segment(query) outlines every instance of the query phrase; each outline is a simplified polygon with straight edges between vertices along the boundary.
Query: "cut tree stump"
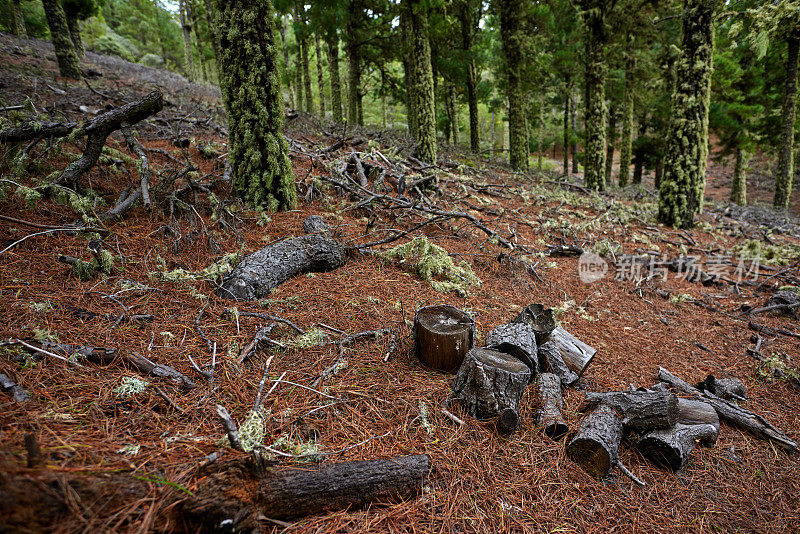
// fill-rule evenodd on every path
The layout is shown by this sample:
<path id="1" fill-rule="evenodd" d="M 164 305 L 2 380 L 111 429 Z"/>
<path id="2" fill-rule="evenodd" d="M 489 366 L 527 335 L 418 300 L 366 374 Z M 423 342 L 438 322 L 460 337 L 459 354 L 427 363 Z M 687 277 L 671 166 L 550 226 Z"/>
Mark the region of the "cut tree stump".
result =
<path id="1" fill-rule="evenodd" d="M 390 503 L 415 498 L 422 490 L 424 480 L 430 469 L 430 458 L 426 455 L 412 455 L 386 459 L 344 462 L 305 468 L 274 468 L 255 473 L 253 468 L 226 469 L 209 477 L 182 508 L 185 519 L 205 531 L 216 531 L 227 526 L 228 531 L 251 531 L 260 516 L 273 519 L 288 520 L 336 511 L 361 508 L 368 505 Z"/>
<path id="2" fill-rule="evenodd" d="M 562 412 L 564 405 L 561 390 L 561 382 L 559 377 L 552 373 L 543 373 L 537 376 L 535 383 L 540 405 L 536 415 L 538 423 L 544 427 L 544 433 L 552 439 L 558 440 L 568 433 L 568 428 L 563 419 Z"/>
<path id="3" fill-rule="evenodd" d="M 576 435 L 567 446 L 566 451 L 568 457 L 579 465 L 589 474 L 594 477 L 599 478 L 606 476 L 618 461 L 619 446 L 622 438 L 623 424 L 615 408 L 605 404 L 600 404 L 583 420 Z"/>
<path id="4" fill-rule="evenodd" d="M 530 380 L 531 373 L 529 367 L 509 354 L 486 348 L 475 348 L 468 352 L 453 382 L 454 397 L 459 400 L 466 412 L 476 418 L 485 420 L 497 417 L 506 409 L 510 409 L 517 413 L 520 399 Z"/>
<path id="5" fill-rule="evenodd" d="M 422 363 L 431 368 L 445 372 L 454 372 L 458 370 L 462 363 L 466 354 L 473 346 L 475 327 L 474 320 L 466 313 L 452 306 L 446 305 L 436 305 L 421 308 L 416 312 L 413 330 L 415 355 Z"/>
<path id="6" fill-rule="evenodd" d="M 637 442 L 636 448 L 646 457 L 655 464 L 670 468 L 674 472 L 679 471 L 685 464 L 694 448 L 697 441 L 716 441 L 718 430 L 712 424 L 685 425 L 680 423 L 671 428 L 657 430 L 650 432 Z"/>
<path id="7" fill-rule="evenodd" d="M 534 330 L 526 324 L 520 323 L 516 324 L 504 324 L 497 327 L 488 334 L 486 342 L 487 347 L 493 349 L 512 355 L 527 365 L 531 371 L 533 377 L 540 372 L 537 349 L 536 339 Z"/>
<path id="8" fill-rule="evenodd" d="M 511 321 L 511 324 L 525 324 L 532 328 L 536 335 L 537 343 L 541 344 L 547 340 L 547 338 L 556 327 L 554 318 L 552 313 L 552 309 L 544 308 L 541 304 L 533 303 L 523 309 L 517 317 Z"/>
<path id="9" fill-rule="evenodd" d="M 317 223 L 312 223 L 311 226 L 316 233 L 273 243 L 244 258 L 231 273 L 224 278 L 217 292 L 219 297 L 244 301 L 260 299 L 266 296 L 270 290 L 280 285 L 296 275 L 309 272 L 325 272 L 337 269 L 346 263 L 346 249 L 321 229 Z"/>
<path id="10" fill-rule="evenodd" d="M 570 386 L 576 382 L 579 378 L 577 374 L 569 369 L 563 360 L 556 341 L 552 340 L 539 345 L 538 350 L 538 356 L 541 368 L 547 369 L 552 373 L 558 376 L 562 384 L 566 386 Z"/>
<path id="11" fill-rule="evenodd" d="M 612 407 L 617 410 L 626 429 L 638 432 L 646 432 L 651 430 L 671 427 L 676 424 L 678 416 L 678 397 L 670 391 L 628 391 L 626 392 L 590 392 L 586 394 L 585 404 L 580 411 L 586 411 L 601 403 Z"/>
<path id="12" fill-rule="evenodd" d="M 570 370 L 576 373 L 578 377 L 582 376 L 596 354 L 596 349 L 581 341 L 562 327 L 557 327 L 551 333 L 549 339 L 556 342 L 561 353 L 562 359 Z"/>

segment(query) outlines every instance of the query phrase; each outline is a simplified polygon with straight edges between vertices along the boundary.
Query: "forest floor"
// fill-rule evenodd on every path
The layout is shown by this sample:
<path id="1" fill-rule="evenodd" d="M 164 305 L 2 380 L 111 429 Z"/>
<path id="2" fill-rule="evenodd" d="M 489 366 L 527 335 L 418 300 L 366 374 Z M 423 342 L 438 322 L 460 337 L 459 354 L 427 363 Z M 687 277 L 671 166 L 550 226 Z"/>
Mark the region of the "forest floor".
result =
<path id="1" fill-rule="evenodd" d="M 295 451 L 317 447 L 331 462 L 427 453 L 433 469 L 420 497 L 400 503 L 306 518 L 286 524 L 262 519 L 262 530 L 281 532 L 420 532 L 795 531 L 800 523 L 800 459 L 725 423 L 714 448 L 696 447 L 686 468 L 677 475 L 652 465 L 631 446 L 621 448 L 621 459 L 647 486 L 640 489 L 615 469 L 607 479 L 593 480 L 564 455 L 567 441 L 550 441 L 534 421 L 535 396 L 529 387 L 522 400 L 520 427 L 510 438 L 452 408 L 465 423 L 459 426 L 438 409 L 449 394 L 452 377 L 427 369 L 414 358 L 410 325 L 419 306 L 444 303 L 469 311 L 477 323 L 478 339 L 534 301 L 558 309 L 560 324 L 599 352 L 580 382 L 583 390 L 607 391 L 654 384 L 659 365 L 693 383 L 708 375 L 739 377 L 747 385 L 748 405 L 797 442 L 800 437 L 800 386 L 790 376 L 800 368 L 800 326 L 795 318 L 765 314 L 750 316 L 742 310 L 762 305 L 780 286 L 799 285 L 800 229 L 793 218 L 777 217 L 764 208 L 736 209 L 723 203 L 728 176 L 712 165 L 709 176 L 710 202 L 693 231 L 678 231 L 655 224 L 656 195 L 647 184 L 599 195 L 581 193 L 579 183 L 551 173 L 523 175 L 455 149 L 443 149 L 437 169 L 418 169 L 407 158 L 411 142 L 398 133 L 349 129 L 344 147 L 321 155 L 343 132 L 302 114 L 286 123 L 298 187 L 304 198 L 295 211 L 266 215 L 241 207 L 223 176 L 224 114 L 215 88 L 187 83 L 179 76 L 88 53 L 83 66 L 103 73 L 84 84 L 58 78 L 50 45 L 0 35 L 0 107 L 21 104 L 29 97 L 38 113 L 81 119 L 109 103 L 117 106 L 159 86 L 169 103 L 160 114 L 135 127 L 142 145 L 167 152 L 147 152 L 159 177 L 196 167 L 193 181 L 214 189 L 214 196 L 190 188 L 170 204 L 170 191 L 155 192 L 152 211 L 137 206 L 120 220 L 103 225 L 102 242 L 117 258 L 111 274 L 83 282 L 56 258 L 61 254 L 91 260 L 85 234 L 55 233 L 32 237 L 0 253 L 0 338 L 42 339 L 140 354 L 194 378 L 197 387 L 187 389 L 119 365 L 73 364 L 57 358 L 21 356 L 16 347 L 0 348 L 0 371 L 30 393 L 30 400 L 18 404 L 8 392 L 0 392 L 0 487 L 6 496 L 0 531 L 192 531 L 179 512 L 206 476 L 197 468 L 208 454 L 221 450 L 223 460 L 246 455 L 220 445 L 223 432 L 214 407 L 222 404 L 240 424 L 254 404 L 268 357 L 266 432 L 264 442 Z M 462 295 L 438 292 L 414 271 L 371 254 L 351 253 L 345 266 L 331 272 L 302 275 L 281 285 L 259 302 L 237 303 L 215 296 L 215 280 L 176 280 L 165 274 L 177 268 L 196 273 L 219 261 L 225 252 L 251 252 L 277 240 L 302 233 L 301 222 L 312 213 L 323 216 L 341 242 L 360 243 L 388 237 L 390 228 L 408 230 L 420 217 L 360 209 L 345 195 L 318 179 L 350 156 L 351 147 L 376 168 L 391 160 L 391 170 L 413 179 L 435 170 L 439 187 L 424 194 L 443 209 L 467 211 L 516 247 L 512 252 L 464 220 L 444 219 L 416 231 L 470 266 L 481 281 Z M 621 262 L 621 254 L 697 255 L 706 266 L 723 257 L 728 279 L 744 255 L 746 268 L 761 265 L 756 280 L 705 286 L 668 273 L 667 280 L 623 280 L 611 275 L 591 284 L 580 281 L 577 258 L 546 254 L 550 245 L 578 245 Z M 320 322 L 349 334 L 386 328 L 391 334 L 342 347 L 347 364 L 317 387 L 342 403 L 278 379 L 308 387 L 341 356 L 336 342 L 340 336 L 321 329 L 316 339 L 298 338 L 290 328 L 277 327 L 271 336 L 290 347 L 261 349 L 238 366 L 235 359 L 265 320 L 243 315 L 247 311 L 278 316 L 308 331 Z M 111 156 L 84 176 L 80 185 L 97 196 L 89 215 L 114 204 L 121 190 L 139 183 L 136 162 L 119 164 Z M 2 177 L 33 187 L 80 152 L 78 143 L 36 148 L 25 172 L 13 177 L 8 168 L 11 148 L 0 146 Z M 81 218 L 72 206 L 44 197 L 31 208 L 11 190 L 0 203 L 0 215 L 37 224 L 61 226 Z M 0 250 L 41 229 L 0 219 Z M 763 363 L 749 355 L 752 321 L 790 333 L 763 336 Z M 579 424 L 583 392 L 565 388 L 565 420 L 573 432 Z M 29 468 L 24 436 L 31 432 L 39 442 L 44 463 Z M 135 377 L 151 385 L 125 398 L 118 388 Z M 189 358 L 209 370 L 216 344 L 213 384 L 192 368 Z M 110 481 L 128 480 L 129 490 L 103 490 Z M 43 511 L 36 503 L 43 499 L 61 504 Z M 125 152 L 118 132 L 107 143 Z M 188 149 L 173 146 L 177 137 L 192 140 Z M 754 198 L 764 198 L 764 185 L 750 189 Z M 172 191 L 192 184 L 181 178 Z M 15 488 L 32 492 L 24 499 Z"/>

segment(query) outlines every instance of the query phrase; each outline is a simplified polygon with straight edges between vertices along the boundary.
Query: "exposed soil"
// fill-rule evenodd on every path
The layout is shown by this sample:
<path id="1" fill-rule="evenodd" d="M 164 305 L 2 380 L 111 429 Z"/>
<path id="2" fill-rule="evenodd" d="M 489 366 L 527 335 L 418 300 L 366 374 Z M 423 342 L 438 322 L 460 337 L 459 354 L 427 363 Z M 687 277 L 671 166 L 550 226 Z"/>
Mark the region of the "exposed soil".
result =
<path id="1" fill-rule="evenodd" d="M 630 447 L 622 446 L 621 461 L 648 485 L 640 489 L 616 470 L 605 480 L 595 481 L 564 456 L 567 441 L 551 442 L 533 420 L 536 398 L 529 387 L 523 398 L 519 430 L 508 438 L 498 436 L 491 424 L 474 420 L 451 408 L 467 424 L 458 426 L 438 410 L 449 393 L 452 377 L 425 368 L 414 359 L 410 326 L 417 307 L 447 303 L 473 314 L 481 342 L 490 329 L 512 318 L 531 301 L 565 309 L 559 323 L 599 352 L 583 378 L 583 387 L 597 392 L 654 384 L 659 365 L 693 383 L 709 374 L 740 377 L 747 386 L 749 408 L 764 416 L 794 441 L 800 439 L 800 393 L 792 380 L 771 378 L 745 350 L 753 345 L 748 320 L 798 333 L 800 325 L 789 316 L 744 314 L 741 306 L 760 306 L 777 287 L 798 283 L 796 222 L 761 209 L 727 211 L 726 205 L 710 205 L 693 231 L 675 231 L 652 222 L 654 193 L 644 186 L 601 196 L 573 192 L 557 175 L 518 176 L 499 163 L 475 160 L 456 150 L 445 150 L 441 160 L 440 191 L 431 199 L 450 209 L 466 209 L 507 240 L 540 252 L 549 245 L 574 244 L 589 248 L 604 240 L 616 242 L 626 254 L 654 251 L 672 258 L 691 252 L 706 261 L 718 255 L 738 260 L 737 246 L 749 240 L 782 247 L 787 265 L 761 268 L 755 284 L 700 285 L 669 275 L 666 281 L 615 280 L 613 275 L 591 284 L 580 281 L 577 257 L 528 256 L 533 272 L 497 260 L 505 250 L 463 220 L 425 226 L 428 238 L 471 266 L 483 283 L 463 296 L 439 293 L 418 275 L 372 255 L 351 254 L 345 266 L 333 272 L 299 276 L 274 289 L 267 301 L 237 304 L 238 310 L 276 315 L 306 329 L 320 322 L 350 334 L 388 327 L 393 335 L 356 342 L 343 349 L 349 365 L 319 386 L 327 394 L 349 400 L 334 404 L 317 392 L 280 382 L 262 404 L 268 411 L 266 444 L 284 435 L 299 443 L 315 433 L 328 461 L 382 458 L 421 453 L 430 455 L 434 469 L 421 497 L 402 503 L 303 519 L 287 527 L 263 520 L 262 529 L 288 532 L 707 531 L 789 532 L 800 524 L 800 460 L 725 423 L 715 448 L 696 448 L 686 469 L 677 476 L 652 465 Z M 160 174 L 180 172 L 189 161 L 199 169 L 192 180 L 212 186 L 217 203 L 204 192 L 182 194 L 171 215 L 167 192 L 155 193 L 152 212 L 138 207 L 108 226 L 102 241 L 118 258 L 111 275 L 83 282 L 55 258 L 61 254 L 90 260 L 86 237 L 64 233 L 35 236 L 0 254 L 0 336 L 26 339 L 47 332 L 65 343 L 134 351 L 192 377 L 198 386 L 189 390 L 121 366 L 75 365 L 50 357 L 18 364 L 10 351 L 0 351 L 0 370 L 32 395 L 24 404 L 0 392 L 0 487 L 19 502 L 5 507 L 0 530 L 99 531 L 182 531 L 196 528 L 180 519 L 181 502 L 203 485 L 205 473 L 196 469 L 205 456 L 222 449 L 222 462 L 246 456 L 218 443 L 223 434 L 214 406 L 223 404 L 240 424 L 255 401 L 266 360 L 272 356 L 266 390 L 280 377 L 307 387 L 340 356 L 336 345 L 261 350 L 238 367 L 235 358 L 265 320 L 225 312 L 236 304 L 216 297 L 214 282 L 172 283 L 158 275 L 166 269 L 203 270 L 227 252 L 254 251 L 277 239 L 302 234 L 301 221 L 312 213 L 324 216 L 342 242 L 364 242 L 386 237 L 385 228 L 410 229 L 412 218 L 372 220 L 369 211 L 348 209 L 352 201 L 326 185 L 324 197 L 302 202 L 296 211 L 272 214 L 270 223 L 238 204 L 223 177 L 223 158 L 201 156 L 197 145 L 213 140 L 224 154 L 224 116 L 216 90 L 184 82 L 179 76 L 88 53 L 83 65 L 104 74 L 89 81 L 94 89 L 58 78 L 50 45 L 0 35 L 0 96 L 5 107 L 30 97 L 37 111 L 81 119 L 80 105 L 99 110 L 108 102 L 118 106 L 160 86 L 171 106 L 136 129 L 143 145 L 170 153 L 148 153 Z M 292 159 L 301 192 L 327 170 L 306 155 L 333 144 L 340 132 L 302 115 L 288 123 L 287 134 L 294 141 Z M 71 207 L 44 198 L 31 210 L 11 191 L 0 204 L 1 215 L 40 224 L 63 225 L 78 218 Z M 117 172 L 106 162 L 92 170 L 82 181 L 112 207 L 121 190 L 139 183 L 135 164 Z M 61 153 L 42 153 L 18 179 L 31 186 L 65 164 L 80 148 L 65 144 Z M 798 337 L 765 335 L 761 351 L 795 370 L 800 366 Z M 410 146 L 408 138 L 366 130 L 355 133 L 370 141 L 354 148 L 379 162 L 372 149 L 387 153 Z M 38 229 L 0 219 L 0 250 Z M 582 393 L 565 388 L 565 421 L 577 430 Z M 152 385 L 125 400 L 114 392 L 124 377 L 139 377 Z M 28 469 L 24 435 L 32 431 L 41 447 L 44 465 Z M 191 367 L 189 356 L 205 371 L 213 357 L 197 326 L 217 349 L 213 385 Z M 714 201 L 726 177 L 711 165 L 708 191 Z M 116 320 L 125 307 L 126 314 L 152 314 L 151 321 Z M 34 518 L 29 510 L 41 502 L 53 503 L 49 513 Z M 6 175 L 11 149 L 0 145 L 0 170 Z M 288 343 L 296 334 L 280 325 L 272 337 Z M 175 148 L 175 138 L 192 138 L 189 149 Z M 122 150 L 122 138 L 116 133 L 108 143 Z M 765 196 L 758 186 L 750 189 L 755 199 Z M 349 146 L 331 155 L 346 158 Z"/>

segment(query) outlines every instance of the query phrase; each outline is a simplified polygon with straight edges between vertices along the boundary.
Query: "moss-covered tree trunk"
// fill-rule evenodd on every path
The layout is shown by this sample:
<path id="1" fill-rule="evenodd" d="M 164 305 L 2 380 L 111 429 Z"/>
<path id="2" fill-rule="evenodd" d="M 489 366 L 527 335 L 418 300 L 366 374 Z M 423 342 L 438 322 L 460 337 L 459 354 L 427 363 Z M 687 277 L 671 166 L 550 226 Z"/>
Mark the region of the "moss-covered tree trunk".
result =
<path id="1" fill-rule="evenodd" d="M 521 0 L 498 0 L 499 5 L 502 46 L 505 60 L 503 69 L 507 84 L 506 93 L 508 104 L 509 144 L 509 162 L 514 169 L 520 171 L 527 171 L 529 167 L 528 148 L 527 144 L 528 136 L 525 110 L 526 106 L 523 80 L 525 63 L 523 42 L 525 38 L 524 15 L 528 3 Z"/>
<path id="2" fill-rule="evenodd" d="M 606 127 L 605 80 L 606 76 L 604 12 L 601 8 L 596 6 L 584 12 L 585 30 L 585 55 L 586 59 L 585 76 L 585 132 L 584 155 L 584 178 L 586 186 L 593 190 L 604 190 L 606 186 L 605 175 Z"/>
<path id="3" fill-rule="evenodd" d="M 315 34 L 315 47 L 317 67 L 317 73 L 318 91 L 320 107 L 320 115 L 323 119 L 326 114 L 326 105 L 325 92 L 323 68 L 322 53 L 321 41 L 319 35 L 320 34 Z"/>
<path id="4" fill-rule="evenodd" d="M 427 163 L 435 163 L 437 158 L 436 120 L 434 83 L 432 67 L 427 7 L 428 3 L 420 0 L 403 0 L 401 6 L 406 13 L 410 22 L 411 40 L 411 54 L 409 58 L 412 92 L 416 114 L 416 119 L 418 132 L 417 139 L 416 157 Z"/>
<path id="5" fill-rule="evenodd" d="M 13 34 L 22 37 L 27 37 L 27 33 L 20 0 L 12 0 L 12 19 L 11 21 L 12 25 L 11 30 Z"/>
<path id="6" fill-rule="evenodd" d="M 571 144 L 570 148 L 572 156 L 572 173 L 576 175 L 579 171 L 578 154 L 578 145 L 576 140 L 577 138 L 576 132 L 577 108 L 575 100 L 571 97 L 571 111 L 570 115 L 572 135 L 571 138 Z M 570 86 L 570 95 L 572 95 L 572 89 Z"/>
<path id="7" fill-rule="evenodd" d="M 735 151 L 735 160 L 730 200 L 735 203 L 741 206 L 747 206 L 746 176 L 746 167 L 748 158 L 748 154 L 743 151 L 739 146 Z"/>
<path id="8" fill-rule="evenodd" d="M 184 72 L 188 80 L 194 80 L 195 77 L 194 72 L 192 48 L 191 39 L 191 27 L 186 13 L 185 0 L 180 0 L 179 5 L 179 11 L 180 23 L 182 28 L 184 43 Z"/>
<path id="9" fill-rule="evenodd" d="M 635 65 L 633 52 L 631 43 L 632 39 L 629 34 L 627 40 L 625 68 L 624 101 L 622 111 L 622 136 L 620 150 L 620 162 L 618 180 L 620 188 L 629 185 L 633 135 L 634 107 L 634 69 Z"/>
<path id="10" fill-rule="evenodd" d="M 56 56 L 60 74 L 65 77 L 76 79 L 81 79 L 82 75 L 79 66 L 79 60 L 74 47 L 70 34 L 66 16 L 60 0 L 42 0 Z"/>
<path id="11" fill-rule="evenodd" d="M 470 149 L 474 152 L 480 151 L 479 118 L 479 112 L 477 94 L 478 75 L 476 63 L 474 58 L 470 58 L 466 75 L 466 86 L 467 100 L 469 112 L 470 130 Z M 477 31 L 477 16 L 469 1 L 463 0 L 459 6 L 459 14 L 462 43 L 462 49 L 467 56 L 471 55 L 473 46 L 474 36 Z"/>
<path id="12" fill-rule="evenodd" d="M 615 108 L 612 108 L 609 112 L 608 128 L 607 133 L 607 146 L 605 158 L 604 180 L 607 185 L 612 184 L 612 177 L 613 159 L 617 137 L 616 123 L 617 113 Z"/>
<path id="13" fill-rule="evenodd" d="M 229 156 L 235 190 L 251 205 L 283 210 L 295 208 L 297 195 L 293 172 L 287 155 L 288 148 L 282 133 L 284 121 L 283 99 L 281 94 L 278 41 L 273 9 L 269 0 L 214 0 L 220 49 L 220 63 L 224 66 L 221 87 L 228 118 Z"/>
<path id="14" fill-rule="evenodd" d="M 341 84 L 339 66 L 339 54 L 338 35 L 334 34 L 327 39 L 328 64 L 331 89 L 331 101 L 332 117 L 334 122 L 339 123 L 343 122 L 342 106 Z"/>
<path id="15" fill-rule="evenodd" d="M 304 35 L 300 43 L 302 63 L 303 87 L 305 99 L 305 111 L 314 115 L 315 110 L 310 73 L 309 57 L 308 50 L 308 40 Z"/>
<path id="16" fill-rule="evenodd" d="M 704 189 L 707 151 L 707 130 L 709 95 L 714 41 L 714 16 L 720 0 L 684 0 L 682 48 L 677 67 L 677 83 L 673 99 L 671 123 L 667 137 L 663 176 L 659 190 L 659 204 L 658 221 L 670 226 L 688 228 L 693 227 L 695 214 L 701 209 Z"/>
<path id="17" fill-rule="evenodd" d="M 783 210 L 788 208 L 792 190 L 794 170 L 793 166 L 794 130 L 797 101 L 798 53 L 800 46 L 800 34 L 793 32 L 787 38 L 788 50 L 784 96 L 782 111 L 781 138 L 779 149 L 779 156 L 775 179 L 776 185 L 774 200 L 773 204 L 776 209 Z"/>
<path id="18" fill-rule="evenodd" d="M 303 90 L 304 85 L 303 82 L 302 53 L 300 45 L 300 37 L 299 28 L 294 24 L 294 32 L 296 48 L 295 61 L 295 72 L 294 81 L 296 97 L 296 109 L 300 110 L 304 109 L 305 101 L 304 103 Z"/>
<path id="19" fill-rule="evenodd" d="M 81 60 L 84 56 L 85 52 L 81 37 L 78 17 L 69 15 L 70 14 L 65 13 L 67 18 L 67 24 L 69 29 L 70 35 L 77 57 Z"/>
<path id="20" fill-rule="evenodd" d="M 359 109 L 361 105 L 361 74 L 360 37 L 364 8 L 362 0 L 350 0 L 348 6 L 348 17 L 346 27 L 346 51 L 348 59 L 348 121 L 352 124 L 359 124 Z"/>

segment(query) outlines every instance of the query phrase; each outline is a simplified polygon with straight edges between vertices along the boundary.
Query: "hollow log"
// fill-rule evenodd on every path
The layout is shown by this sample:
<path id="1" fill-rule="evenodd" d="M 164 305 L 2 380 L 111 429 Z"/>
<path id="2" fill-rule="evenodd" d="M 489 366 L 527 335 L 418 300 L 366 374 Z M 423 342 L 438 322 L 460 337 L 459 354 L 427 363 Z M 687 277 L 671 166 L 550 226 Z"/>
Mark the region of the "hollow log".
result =
<path id="1" fill-rule="evenodd" d="M 581 341 L 562 327 L 557 327 L 551 333 L 549 339 L 556 342 L 561 353 L 562 359 L 570 370 L 576 373 L 578 377 L 582 376 L 596 354 L 596 349 Z"/>
<path id="2" fill-rule="evenodd" d="M 309 272 L 324 272 L 333 270 L 344 265 L 346 261 L 345 247 L 324 233 L 314 234 L 288 239 L 271 244 L 244 258 L 234 270 L 223 279 L 222 284 L 217 293 L 219 297 L 243 301 L 260 299 L 267 295 L 270 290 L 280 285 L 296 275 Z"/>
<path id="3" fill-rule="evenodd" d="M 762 439 L 773 441 L 788 451 L 797 451 L 797 444 L 782 433 L 764 418 L 757 414 L 711 394 L 699 390 L 660 366 L 658 376 L 660 380 L 667 383 L 672 387 L 711 405 L 716 411 L 721 419 L 733 425 L 743 429 Z"/>
<path id="4" fill-rule="evenodd" d="M 718 431 L 712 424 L 685 425 L 680 423 L 669 429 L 661 429 L 650 432 L 637 442 L 636 448 L 646 457 L 654 463 L 668 468 L 675 472 L 679 471 L 685 464 L 694 448 L 697 441 L 715 441 Z"/>
<path id="5" fill-rule="evenodd" d="M 415 355 L 422 363 L 431 368 L 446 372 L 454 372 L 458 370 L 462 363 L 466 354 L 473 346 L 475 327 L 474 320 L 466 313 L 452 306 L 446 305 L 437 305 L 420 308 L 415 315 L 413 331 Z"/>
<path id="6" fill-rule="evenodd" d="M 517 317 L 511 321 L 511 324 L 525 324 L 532 328 L 536 335 L 537 343 L 541 344 L 547 340 L 547 338 L 556 326 L 554 318 L 551 309 L 547 308 L 545 309 L 541 304 L 533 303 L 523 309 Z"/>
<path id="7" fill-rule="evenodd" d="M 590 392 L 586 394 L 585 404 L 580 411 L 586 411 L 601 403 L 608 405 L 617 410 L 626 429 L 638 432 L 645 432 L 655 429 L 668 428 L 676 424 L 678 413 L 678 398 L 672 392 L 644 391 L 628 391 L 626 392 L 606 392 L 602 393 Z"/>
<path id="8" fill-rule="evenodd" d="M 467 413 L 479 419 L 491 419 L 500 415 L 503 410 L 511 409 L 517 412 L 520 399 L 529 382 L 531 373 L 529 367 L 514 357 L 495 350 L 483 348 L 475 348 L 468 352 L 453 381 L 454 397 L 458 399 Z"/>
<path id="9" fill-rule="evenodd" d="M 538 355 L 541 369 L 548 369 L 550 373 L 557 375 L 563 385 L 570 386 L 576 382 L 579 378 L 577 374 L 570 370 L 562 359 L 561 352 L 558 348 L 556 342 L 551 340 L 539 345 L 538 350 Z"/>
<path id="10" fill-rule="evenodd" d="M 536 338 L 534 330 L 526 324 L 518 323 L 520 324 L 504 324 L 497 327 L 488 334 L 486 342 L 487 347 L 512 355 L 527 365 L 531 371 L 533 377 L 540 371 L 538 358 Z"/>
<path id="11" fill-rule="evenodd" d="M 260 516 L 274 519 L 285 520 L 347 509 L 356 509 L 372 504 L 395 502 L 413 498 L 421 492 L 424 480 L 430 469 L 430 458 L 425 455 L 411 455 L 396 458 L 323 464 L 317 468 L 275 468 L 256 473 L 227 469 L 210 477 L 183 506 L 184 518 L 203 531 L 217 531 L 226 527 L 228 531 L 249 531 L 255 526 L 254 522 Z"/>
<path id="12" fill-rule="evenodd" d="M 568 428 L 563 419 L 562 412 L 564 405 L 561 390 L 561 383 L 559 377 L 552 373 L 543 373 L 537 376 L 535 384 L 540 404 L 539 408 L 536 414 L 538 424 L 543 426 L 545 434 L 552 439 L 558 440 L 568 433 Z"/>
<path id="13" fill-rule="evenodd" d="M 567 446 L 566 451 L 568 457 L 579 465 L 589 474 L 594 477 L 599 478 L 606 476 L 618 461 L 619 446 L 622 438 L 623 424 L 615 408 L 605 404 L 600 404 L 583 420 L 575 436 Z"/>

